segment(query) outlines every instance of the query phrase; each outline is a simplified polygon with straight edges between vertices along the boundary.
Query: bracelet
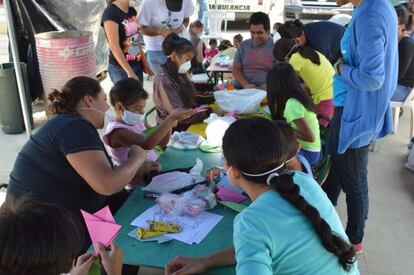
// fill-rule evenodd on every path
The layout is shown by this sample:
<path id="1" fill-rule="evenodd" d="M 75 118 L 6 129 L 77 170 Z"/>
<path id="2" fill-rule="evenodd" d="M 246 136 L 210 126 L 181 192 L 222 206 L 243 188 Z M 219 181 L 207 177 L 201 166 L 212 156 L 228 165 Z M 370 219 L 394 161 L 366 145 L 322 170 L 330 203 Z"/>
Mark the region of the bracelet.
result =
<path id="1" fill-rule="evenodd" d="M 344 59 L 343 58 L 339 58 L 335 64 L 334 63 L 334 67 L 333 65 L 336 75 L 340 75 L 340 72 L 338 66 L 339 68 L 339 64 L 343 64 L 344 63 Z"/>

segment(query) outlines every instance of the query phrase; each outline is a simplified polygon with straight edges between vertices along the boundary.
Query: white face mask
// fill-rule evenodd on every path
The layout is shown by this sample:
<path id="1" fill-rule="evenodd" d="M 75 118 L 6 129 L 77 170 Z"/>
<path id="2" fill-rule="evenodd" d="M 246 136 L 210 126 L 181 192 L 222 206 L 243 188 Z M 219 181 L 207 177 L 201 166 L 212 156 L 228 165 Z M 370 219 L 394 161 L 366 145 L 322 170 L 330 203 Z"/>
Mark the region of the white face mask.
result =
<path id="1" fill-rule="evenodd" d="M 187 61 L 187 62 L 183 64 L 179 67 L 178 72 L 180 74 L 184 74 L 188 72 L 190 70 L 191 66 L 191 61 Z"/>
<path id="2" fill-rule="evenodd" d="M 140 4 L 136 1 L 138 0 L 130 0 L 129 3 L 129 4 L 130 7 L 137 6 Z"/>
<path id="3" fill-rule="evenodd" d="M 90 110 L 95 111 L 97 112 L 105 115 L 106 114 L 106 110 L 105 112 L 97 109 L 96 110 L 93 106 L 88 108 L 86 107 L 78 107 L 78 109 L 83 110 Z"/>
<path id="4" fill-rule="evenodd" d="M 129 111 L 125 108 L 124 107 L 124 111 L 122 117 L 121 117 L 123 121 L 127 124 L 132 126 L 144 121 L 145 119 L 145 114 L 140 114 Z"/>
<path id="5" fill-rule="evenodd" d="M 228 182 L 234 187 L 238 189 L 240 188 L 238 187 L 233 183 L 232 182 L 230 179 L 229 174 L 232 168 L 231 166 L 226 172 Z"/>

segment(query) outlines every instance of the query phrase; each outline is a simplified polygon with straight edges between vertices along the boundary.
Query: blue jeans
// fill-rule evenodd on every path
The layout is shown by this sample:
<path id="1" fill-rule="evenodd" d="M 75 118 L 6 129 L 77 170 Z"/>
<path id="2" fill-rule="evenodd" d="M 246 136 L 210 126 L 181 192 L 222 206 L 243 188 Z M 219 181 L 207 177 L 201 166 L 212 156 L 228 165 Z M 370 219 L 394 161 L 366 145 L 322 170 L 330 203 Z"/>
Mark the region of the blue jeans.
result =
<path id="1" fill-rule="evenodd" d="M 197 0 L 200 7 L 199 6 L 198 19 L 199 20 L 203 23 L 204 27 L 204 31 L 207 33 L 209 32 L 209 28 L 210 28 L 209 24 L 209 20 L 208 19 L 203 17 L 204 12 L 209 11 L 208 0 Z"/>
<path id="2" fill-rule="evenodd" d="M 148 50 L 146 53 L 148 62 L 154 74 L 155 75 L 156 75 L 159 69 L 159 67 L 167 62 L 167 58 L 163 52 L 164 51 L 156 51 Z"/>
<path id="3" fill-rule="evenodd" d="M 396 89 L 391 99 L 391 101 L 404 102 L 404 101 L 410 92 L 411 90 L 411 88 L 406 86 L 401 85 L 397 85 Z"/>
<path id="4" fill-rule="evenodd" d="M 338 154 L 337 151 L 339 140 L 340 125 L 343 108 L 336 107 L 331 124 L 327 147 L 328 151 L 331 155 L 332 163 L 331 169 L 328 178 L 322 187 L 331 201 L 333 205 L 337 205 L 337 200 L 342 189 L 346 196 L 347 211 L 348 217 L 346 232 L 351 243 L 356 244 L 361 243 L 364 235 L 365 222 L 368 216 L 369 199 L 368 196 L 368 158 L 369 146 L 357 148 L 348 148 L 344 154 Z"/>
<path id="5" fill-rule="evenodd" d="M 124 69 L 121 67 L 120 66 L 109 63 L 108 68 L 108 72 L 112 82 L 114 84 L 118 82 L 120 80 L 128 78 L 128 76 Z M 138 77 L 141 82 L 142 85 L 143 83 L 143 70 L 141 66 L 137 64 L 132 66 L 131 67 L 135 73 Z"/>

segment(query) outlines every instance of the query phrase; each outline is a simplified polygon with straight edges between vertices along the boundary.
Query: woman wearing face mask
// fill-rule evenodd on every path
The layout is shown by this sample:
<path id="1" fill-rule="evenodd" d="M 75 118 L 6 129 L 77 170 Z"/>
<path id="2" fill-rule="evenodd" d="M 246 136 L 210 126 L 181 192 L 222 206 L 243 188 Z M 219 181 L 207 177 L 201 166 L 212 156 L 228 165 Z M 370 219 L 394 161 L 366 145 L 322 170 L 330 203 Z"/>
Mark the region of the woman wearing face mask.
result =
<path id="1" fill-rule="evenodd" d="M 111 103 L 115 112 L 114 120 L 109 123 L 106 127 L 103 139 L 109 150 L 111 156 L 116 165 L 121 165 L 128 160 L 128 151 L 131 146 L 137 145 L 148 151 L 147 154 L 147 161 L 140 169 L 136 179 L 125 188 L 132 189 L 140 182 L 142 176 L 152 171 L 156 171 L 160 169 L 159 163 L 155 162 L 158 156 L 152 149 L 157 145 L 165 146 L 168 142 L 172 128 L 176 126 L 178 121 L 185 119 L 194 114 L 194 110 L 179 109 L 173 110 L 154 132 L 147 137 L 142 133 L 146 130 L 145 121 L 145 115 L 144 111 L 148 94 L 137 80 L 129 78 L 121 80 L 114 85 L 109 94 Z"/>
<path id="2" fill-rule="evenodd" d="M 98 82 L 90 77 L 75 77 L 67 82 L 61 91 L 56 90 L 49 95 L 51 111 L 56 115 L 37 131 L 24 146 L 17 156 L 10 178 L 7 195 L 18 199 L 26 194 L 36 200 L 56 204 L 64 207 L 73 212 L 82 220 L 80 209 L 93 213 L 108 204 L 114 213 L 123 201 L 125 193 L 120 193 L 126 185 L 130 183 L 145 160 L 145 153 L 140 147 L 133 145 L 129 151 L 129 159 L 115 169 L 96 130 L 104 126 L 105 112 L 109 107 L 106 101 L 106 96 Z M 85 244 L 85 250 L 89 244 Z"/>
<path id="3" fill-rule="evenodd" d="M 167 36 L 163 43 L 163 48 L 164 54 L 168 57 L 166 62 L 160 69 L 154 79 L 154 92 L 153 97 L 157 113 L 157 122 L 160 123 L 164 121 L 172 111 L 178 108 L 193 108 L 197 107 L 195 100 L 195 88 L 188 76 L 188 72 L 191 67 L 191 61 L 194 57 L 196 53 L 190 41 L 179 37 L 177 34 L 173 33 Z M 211 108 L 207 108 L 203 111 L 200 111 L 189 118 L 178 123 L 174 130 L 183 131 L 187 129 L 192 123 L 197 123 L 203 121 L 211 112 Z"/>
<path id="4" fill-rule="evenodd" d="M 141 63 L 140 38 L 139 29 L 137 21 L 137 12 L 134 8 L 129 6 L 135 1 L 127 0 L 107 0 L 108 5 L 103 13 L 101 25 L 104 29 L 110 50 L 108 72 L 112 82 L 115 83 L 122 79 L 130 77 L 131 78 L 138 79 L 143 83 L 143 71 Z"/>

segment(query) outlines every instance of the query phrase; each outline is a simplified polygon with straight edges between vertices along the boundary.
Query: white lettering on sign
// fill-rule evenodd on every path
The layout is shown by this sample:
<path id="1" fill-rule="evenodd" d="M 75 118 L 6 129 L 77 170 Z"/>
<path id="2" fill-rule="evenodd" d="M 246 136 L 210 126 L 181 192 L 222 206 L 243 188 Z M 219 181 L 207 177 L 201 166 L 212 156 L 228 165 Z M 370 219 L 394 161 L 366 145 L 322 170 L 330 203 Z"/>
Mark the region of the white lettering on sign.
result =
<path id="1" fill-rule="evenodd" d="M 238 11 L 250 11 L 250 5 L 217 5 L 217 9 L 214 4 L 210 4 L 209 6 L 210 10 L 221 10 Z"/>

